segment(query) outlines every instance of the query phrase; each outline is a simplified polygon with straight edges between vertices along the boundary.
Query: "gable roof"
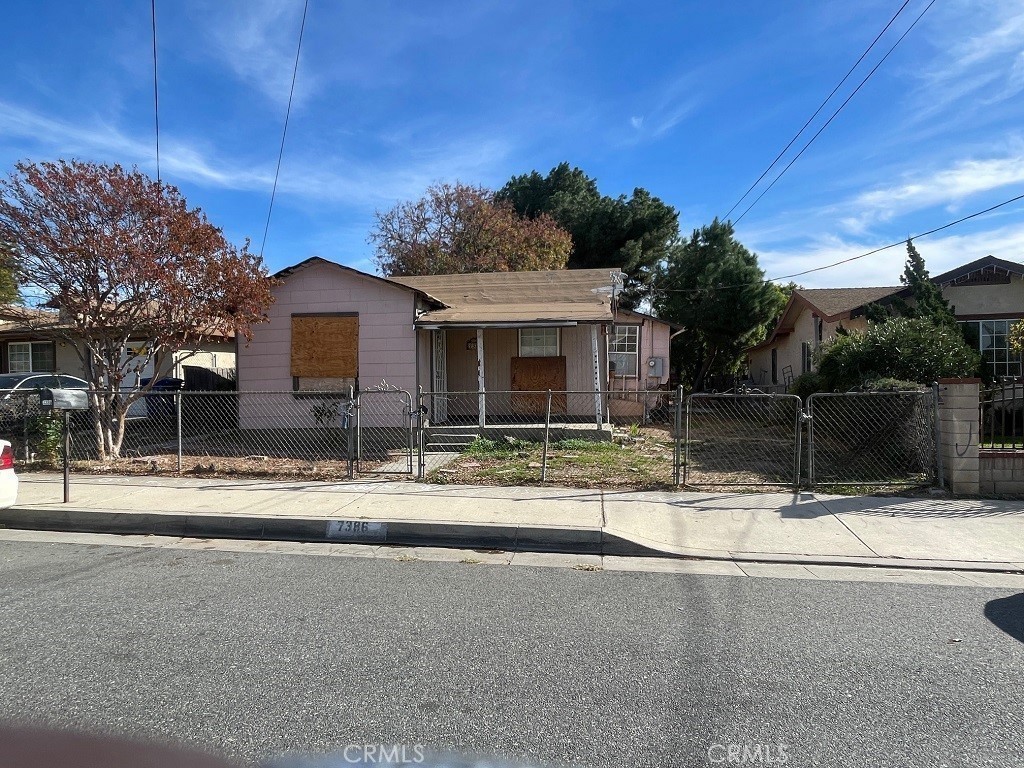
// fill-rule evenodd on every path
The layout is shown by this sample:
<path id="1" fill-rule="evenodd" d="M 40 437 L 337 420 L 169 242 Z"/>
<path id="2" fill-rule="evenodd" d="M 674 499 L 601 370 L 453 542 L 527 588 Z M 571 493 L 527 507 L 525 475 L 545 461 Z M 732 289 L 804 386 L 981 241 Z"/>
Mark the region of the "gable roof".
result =
<path id="1" fill-rule="evenodd" d="M 1013 275 L 1024 276 L 1024 264 L 1002 259 L 989 255 L 931 278 L 932 282 L 944 287 L 963 279 L 968 278 L 984 273 L 996 275 Z"/>
<path id="2" fill-rule="evenodd" d="M 313 256 L 288 267 L 284 268 L 273 275 L 275 279 L 282 280 L 301 270 L 317 264 L 321 264 L 365 278 L 377 281 L 405 290 L 411 290 L 422 295 L 430 302 L 443 307 L 443 302 L 421 289 L 400 282 L 395 278 L 386 278 L 359 270 L 318 256 Z"/>
<path id="3" fill-rule="evenodd" d="M 390 280 L 421 291 L 438 299 L 446 307 L 422 313 L 417 319 L 417 325 L 480 325 L 510 323 L 526 323 L 609 322 L 613 321 L 610 297 L 612 282 L 611 275 L 620 271 L 612 268 L 598 269 L 562 270 L 394 277 Z"/>
<path id="4" fill-rule="evenodd" d="M 793 329 L 797 319 L 803 310 L 808 309 L 829 323 L 848 316 L 865 305 L 894 295 L 903 290 L 902 286 L 888 286 L 884 287 L 795 289 L 789 299 L 773 330 L 764 341 L 748 349 L 748 351 L 758 350 L 771 345 L 781 336 L 789 334 Z"/>
<path id="5" fill-rule="evenodd" d="M 798 295 L 820 316 L 827 321 L 831 322 L 840 316 L 863 306 L 904 290 L 902 286 L 880 287 L 838 288 L 796 289 L 793 295 Z"/>

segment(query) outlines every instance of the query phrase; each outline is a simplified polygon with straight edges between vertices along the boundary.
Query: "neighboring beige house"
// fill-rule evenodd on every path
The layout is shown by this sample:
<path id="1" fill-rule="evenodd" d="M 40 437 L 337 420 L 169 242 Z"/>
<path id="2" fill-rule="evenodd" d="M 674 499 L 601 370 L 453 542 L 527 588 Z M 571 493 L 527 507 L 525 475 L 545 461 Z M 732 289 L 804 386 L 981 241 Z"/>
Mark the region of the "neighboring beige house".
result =
<path id="1" fill-rule="evenodd" d="M 252 342 L 239 348 L 238 385 L 242 392 L 293 390 L 360 391 L 386 383 L 415 395 L 420 387 L 430 398 L 431 420 L 500 418 L 513 412 L 537 412 L 540 407 L 537 397 L 497 394 L 545 390 L 581 392 L 554 405 L 563 412 L 582 410 L 581 417 L 604 419 L 609 409 L 643 408 L 629 392 L 668 386 L 670 324 L 640 313 L 612 309 L 612 294 L 622 286 L 618 270 L 600 269 L 381 278 L 315 256 L 278 273 L 268 322 L 255 327 Z M 264 426 L 276 419 L 293 427 L 309 420 L 310 407 L 280 415 L 250 414 Z"/>
<path id="2" fill-rule="evenodd" d="M 59 324 L 59 312 L 44 310 L 27 310 L 22 307 L 0 307 L 0 373 L 28 373 L 51 372 L 67 374 L 88 380 L 83 364 L 74 347 L 69 341 L 47 333 L 39 327 L 51 323 L 55 326 Z M 235 368 L 236 351 L 234 337 L 229 335 L 220 340 L 214 340 L 193 348 L 159 356 L 148 364 L 145 370 L 130 375 L 123 386 L 134 387 L 139 378 L 171 376 L 186 379 L 186 367 L 206 369 L 224 375 L 230 374 Z M 32 312 L 34 317 L 29 326 L 24 320 L 25 312 Z M 129 341 L 129 348 L 135 345 Z"/>
<path id="3" fill-rule="evenodd" d="M 754 386 L 780 390 L 788 386 L 797 375 L 814 369 L 813 354 L 822 343 L 834 337 L 839 324 L 849 330 L 866 329 L 865 306 L 871 303 L 887 304 L 897 297 L 908 298 L 909 290 L 903 286 L 892 287 L 799 289 L 794 292 L 768 339 L 747 351 L 750 378 Z M 987 256 L 932 278 L 952 307 L 967 336 L 982 354 L 994 377 L 1022 375 L 1020 356 L 1008 351 L 1007 332 L 1012 323 L 1024 317 L 1024 264 Z"/>

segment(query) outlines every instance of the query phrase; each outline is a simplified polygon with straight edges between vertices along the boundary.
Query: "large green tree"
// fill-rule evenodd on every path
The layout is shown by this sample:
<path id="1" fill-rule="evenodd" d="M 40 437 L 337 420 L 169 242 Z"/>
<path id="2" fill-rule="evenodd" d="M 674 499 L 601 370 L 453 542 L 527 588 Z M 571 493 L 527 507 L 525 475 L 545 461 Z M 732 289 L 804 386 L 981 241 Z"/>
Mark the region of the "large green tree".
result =
<path id="1" fill-rule="evenodd" d="M 509 202 L 520 215 L 532 218 L 548 215 L 571 235 L 573 244 L 567 268 L 620 268 L 631 278 L 621 297 L 624 305 L 631 308 L 650 296 L 650 289 L 659 263 L 666 259 L 670 248 L 678 242 L 678 212 L 643 188 L 635 188 L 631 196 L 610 197 L 600 193 L 595 182 L 580 169 L 563 162 L 544 176 L 536 171 L 511 178 L 495 195 L 496 200 Z"/>
<path id="2" fill-rule="evenodd" d="M 735 239 L 732 223 L 716 219 L 710 224 L 694 231 L 689 239 L 673 248 L 660 269 L 652 303 L 658 317 L 681 324 L 684 329 L 673 352 L 684 375 L 695 391 L 703 389 L 708 375 L 734 372 L 740 363 L 744 349 L 763 337 L 765 327 L 778 315 L 785 302 L 785 291 L 765 280 L 756 255 Z"/>
<path id="3" fill-rule="evenodd" d="M 943 295 L 941 288 L 932 281 L 923 258 L 917 250 L 910 238 L 907 243 L 907 258 L 903 273 L 900 278 L 901 283 L 909 289 L 909 298 L 897 297 L 886 305 L 876 304 L 867 306 L 867 317 L 874 322 L 882 322 L 892 317 L 899 317 L 925 320 L 941 327 L 958 328 L 953 309 Z"/>

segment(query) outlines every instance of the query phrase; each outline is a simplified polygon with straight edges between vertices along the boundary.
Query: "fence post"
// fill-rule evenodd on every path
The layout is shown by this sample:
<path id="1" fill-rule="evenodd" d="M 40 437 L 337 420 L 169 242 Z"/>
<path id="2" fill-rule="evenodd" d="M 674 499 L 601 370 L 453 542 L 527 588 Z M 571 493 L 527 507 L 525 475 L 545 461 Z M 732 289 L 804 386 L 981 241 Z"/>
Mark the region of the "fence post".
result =
<path id="1" fill-rule="evenodd" d="M 361 436 L 360 409 L 359 394 L 353 400 L 353 417 L 355 422 L 354 427 L 355 432 L 354 437 L 354 461 L 356 465 L 356 471 L 360 469 L 359 464 L 361 457 Z"/>
<path id="2" fill-rule="evenodd" d="M 28 404 L 29 400 L 28 396 L 24 396 L 22 405 L 23 419 L 23 440 L 25 459 L 26 463 L 30 461 L 29 439 L 29 430 L 28 425 L 29 421 L 28 414 Z M 12 398 L 16 395 L 12 394 Z"/>
<path id="3" fill-rule="evenodd" d="M 542 456 L 542 469 L 541 478 L 542 482 L 546 482 L 547 478 L 547 462 L 548 456 L 549 434 L 551 416 L 552 396 L 552 390 L 548 388 L 547 393 L 546 412 L 543 449 Z"/>
<path id="4" fill-rule="evenodd" d="M 177 472 L 182 473 L 183 457 L 183 443 L 182 420 L 183 392 L 179 390 L 175 392 L 176 428 L 177 456 Z"/>
<path id="5" fill-rule="evenodd" d="M 416 441 L 418 458 L 417 459 L 417 479 L 422 481 L 425 476 L 425 462 L 424 443 L 425 421 L 426 409 L 423 403 L 423 396 L 424 394 L 422 385 L 418 385 L 416 402 L 417 414 Z"/>
<path id="6" fill-rule="evenodd" d="M 942 442 L 941 421 L 939 411 L 939 386 L 938 382 L 933 382 L 932 387 L 932 399 L 934 427 L 934 444 L 935 456 L 936 478 L 937 484 L 940 488 L 945 486 L 943 454 L 941 448 Z"/>
<path id="7" fill-rule="evenodd" d="M 794 464 L 794 494 L 799 494 L 801 470 L 801 462 L 803 446 L 802 442 L 804 417 L 802 400 L 795 395 L 797 404 L 794 427 L 796 432 L 796 448 Z"/>
<path id="8" fill-rule="evenodd" d="M 814 486 L 814 432 L 813 401 L 816 393 L 808 396 L 806 413 L 808 429 L 808 462 L 807 466 L 808 488 L 813 490 Z"/>
<path id="9" fill-rule="evenodd" d="M 682 438 L 682 420 L 683 388 L 680 384 L 677 388 L 675 408 L 675 426 L 673 482 L 677 488 L 681 483 L 681 474 L 683 482 L 685 479 L 685 465 L 681 470 L 681 455 L 680 446 Z"/>
<path id="10" fill-rule="evenodd" d="M 353 437 L 354 401 L 351 397 L 350 391 L 350 398 L 346 406 L 344 417 L 344 423 L 346 434 L 346 439 L 347 479 L 352 481 L 354 474 L 354 459 L 353 455 L 354 441 Z"/>

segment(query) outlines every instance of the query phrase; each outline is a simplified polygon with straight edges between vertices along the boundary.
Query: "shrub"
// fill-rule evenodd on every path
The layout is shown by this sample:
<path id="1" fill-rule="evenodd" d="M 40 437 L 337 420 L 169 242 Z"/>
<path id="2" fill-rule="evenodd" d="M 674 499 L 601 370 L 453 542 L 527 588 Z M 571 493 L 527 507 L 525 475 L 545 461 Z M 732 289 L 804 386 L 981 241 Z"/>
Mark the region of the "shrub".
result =
<path id="1" fill-rule="evenodd" d="M 833 391 L 845 391 L 863 386 L 865 382 L 888 379 L 926 384 L 943 377 L 975 376 L 980 364 L 980 355 L 968 346 L 958 329 L 945 326 L 938 326 L 927 320 L 919 319 L 895 318 L 878 324 L 871 325 L 866 332 L 839 336 L 823 345 L 818 354 L 818 372 L 826 389 Z"/>
<path id="2" fill-rule="evenodd" d="M 866 392 L 902 392 L 920 390 L 923 384 L 917 382 L 907 381 L 894 378 L 881 378 L 867 381 L 863 383 L 859 389 Z"/>
<path id="3" fill-rule="evenodd" d="M 805 401 L 810 395 L 826 390 L 821 376 L 816 372 L 805 372 L 794 379 L 789 388 L 789 393 L 797 395 Z"/>

